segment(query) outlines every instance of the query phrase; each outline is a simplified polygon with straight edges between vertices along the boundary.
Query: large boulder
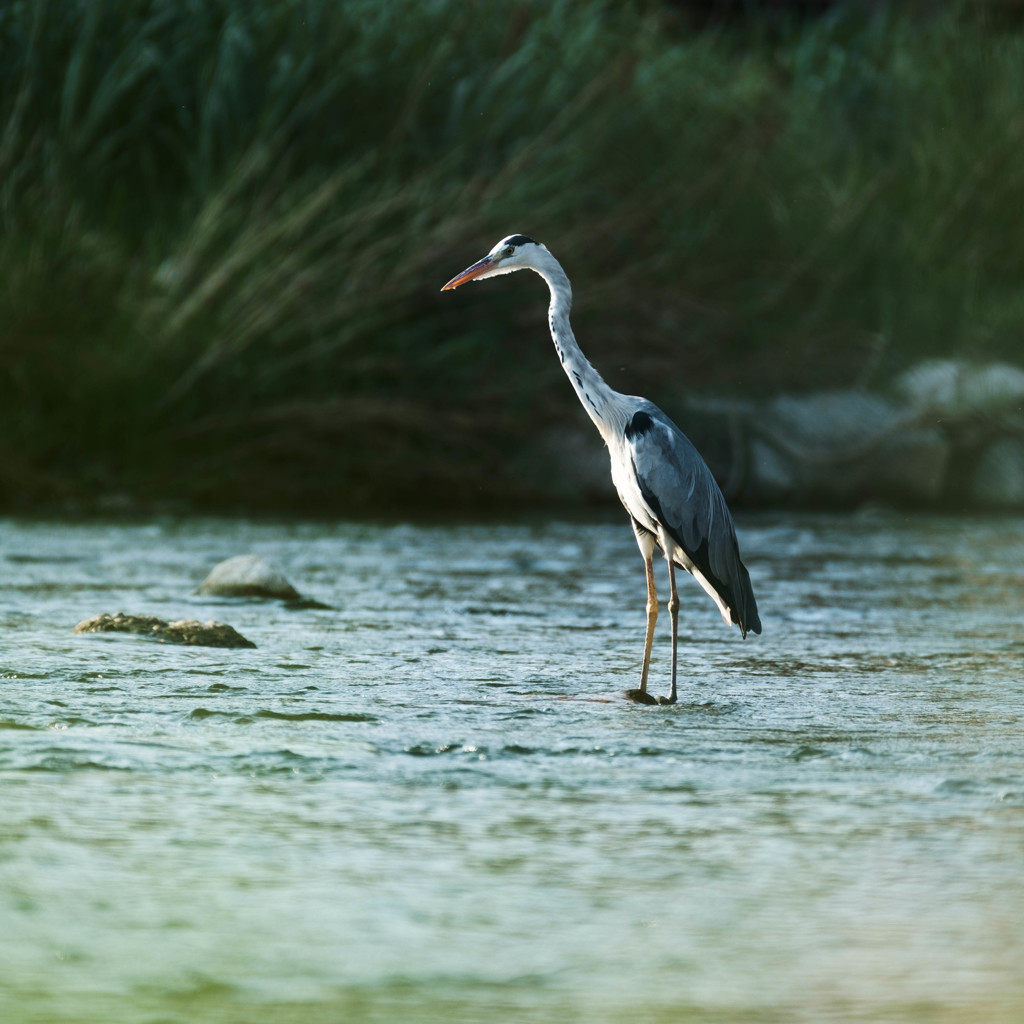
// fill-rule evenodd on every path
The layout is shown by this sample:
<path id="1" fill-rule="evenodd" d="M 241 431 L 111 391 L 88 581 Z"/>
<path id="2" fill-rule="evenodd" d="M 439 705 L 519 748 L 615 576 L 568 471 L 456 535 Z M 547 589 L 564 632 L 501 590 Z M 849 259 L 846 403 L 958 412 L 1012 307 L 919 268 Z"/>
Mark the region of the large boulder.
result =
<path id="1" fill-rule="evenodd" d="M 1002 437 L 993 441 L 981 452 L 976 464 L 970 486 L 970 496 L 974 503 L 992 508 L 1013 509 L 1024 507 L 1024 440 L 1014 437 Z"/>
<path id="2" fill-rule="evenodd" d="M 751 425 L 750 464 L 743 492 L 751 498 L 797 499 L 811 502 L 846 503 L 874 499 L 921 501 L 935 499 L 942 491 L 949 455 L 949 445 L 939 429 L 919 426 L 906 410 L 878 395 L 857 390 L 835 390 L 802 396 L 782 395 L 765 405 Z"/>
<path id="3" fill-rule="evenodd" d="M 913 366 L 895 380 L 895 392 L 917 411 L 929 411 L 953 416 L 1019 410 L 1024 400 L 1024 370 L 1011 364 L 997 363 L 978 365 L 963 360 L 950 359 L 946 360 L 928 360 Z"/>

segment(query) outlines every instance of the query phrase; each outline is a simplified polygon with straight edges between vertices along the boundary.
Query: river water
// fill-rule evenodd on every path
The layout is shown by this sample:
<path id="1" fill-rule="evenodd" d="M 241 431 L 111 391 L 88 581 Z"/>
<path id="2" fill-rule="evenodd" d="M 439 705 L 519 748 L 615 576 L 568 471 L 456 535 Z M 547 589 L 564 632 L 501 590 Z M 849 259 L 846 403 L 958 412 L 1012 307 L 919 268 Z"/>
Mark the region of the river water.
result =
<path id="1" fill-rule="evenodd" d="M 742 642 L 690 578 L 681 579 L 681 702 L 675 707 L 634 706 L 620 692 L 637 684 L 646 603 L 642 564 L 626 522 L 444 526 L 259 523 L 217 520 L 93 523 L 0 521 L 0 1016 L 6 1024 L 160 1022 L 916 1022 L 1020 1024 L 1024 1010 L 1024 519 L 911 518 L 882 515 L 743 519 L 739 532 L 760 605 L 765 634 Z M 119 611 L 228 621 L 259 646 L 254 650 L 186 649 L 129 636 L 71 634 L 79 619 Z M 332 607 L 289 609 L 276 602 L 202 600 L 189 593 L 218 560 L 251 551 L 277 562 L 301 591 Z M 661 615 L 652 690 L 668 691 L 668 615 Z"/>

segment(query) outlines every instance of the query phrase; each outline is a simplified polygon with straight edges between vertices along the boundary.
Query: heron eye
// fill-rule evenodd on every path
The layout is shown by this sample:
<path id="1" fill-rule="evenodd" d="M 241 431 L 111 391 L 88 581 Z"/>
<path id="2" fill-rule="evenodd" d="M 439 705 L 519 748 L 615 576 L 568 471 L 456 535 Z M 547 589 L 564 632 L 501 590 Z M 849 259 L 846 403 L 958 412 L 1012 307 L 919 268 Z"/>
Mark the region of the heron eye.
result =
<path id="1" fill-rule="evenodd" d="M 507 246 L 503 251 L 503 256 L 507 257 L 512 255 L 515 249 L 511 246 Z"/>

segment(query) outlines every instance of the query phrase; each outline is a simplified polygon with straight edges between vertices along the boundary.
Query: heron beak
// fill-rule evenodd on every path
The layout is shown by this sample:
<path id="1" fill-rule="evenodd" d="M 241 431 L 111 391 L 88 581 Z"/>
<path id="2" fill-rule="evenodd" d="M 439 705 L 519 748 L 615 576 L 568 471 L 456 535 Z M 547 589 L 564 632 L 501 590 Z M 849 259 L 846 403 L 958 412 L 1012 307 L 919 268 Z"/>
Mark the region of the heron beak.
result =
<path id="1" fill-rule="evenodd" d="M 461 285 L 478 277 L 485 272 L 493 267 L 496 261 L 494 257 L 488 255 L 453 278 L 442 287 L 441 291 L 454 289 Z"/>

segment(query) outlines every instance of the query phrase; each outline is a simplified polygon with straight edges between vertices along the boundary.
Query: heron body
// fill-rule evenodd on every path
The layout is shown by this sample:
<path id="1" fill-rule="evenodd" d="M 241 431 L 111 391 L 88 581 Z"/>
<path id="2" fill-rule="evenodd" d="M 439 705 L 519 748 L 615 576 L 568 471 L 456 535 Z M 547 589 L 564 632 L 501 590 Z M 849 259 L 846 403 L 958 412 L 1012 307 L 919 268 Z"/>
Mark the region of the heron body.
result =
<path id="1" fill-rule="evenodd" d="M 530 268 L 544 278 L 550 290 L 549 325 L 556 352 L 580 402 L 600 432 L 609 451 L 613 484 L 630 518 L 645 565 L 648 589 L 647 624 L 640 687 L 627 693 L 642 703 L 676 703 L 677 695 L 678 597 L 675 576 L 676 567 L 688 571 L 715 602 L 726 623 L 738 625 L 742 635 L 762 632 L 749 574 L 741 559 L 732 519 L 721 490 L 697 449 L 665 413 L 647 399 L 620 394 L 610 387 L 582 354 L 569 323 L 572 293 L 567 275 L 546 247 L 521 234 L 507 236 L 484 257 L 447 283 L 442 290 L 453 289 L 469 281 Z M 646 693 L 655 624 L 659 613 L 652 560 L 657 549 L 666 557 L 671 595 L 667 604 L 672 626 L 671 687 L 669 697 L 656 700 Z"/>

